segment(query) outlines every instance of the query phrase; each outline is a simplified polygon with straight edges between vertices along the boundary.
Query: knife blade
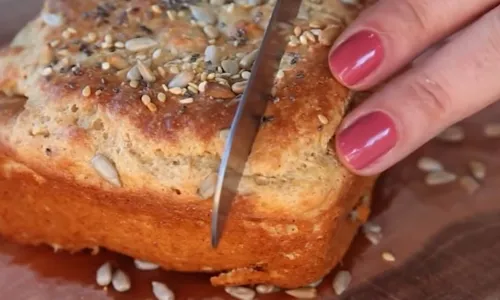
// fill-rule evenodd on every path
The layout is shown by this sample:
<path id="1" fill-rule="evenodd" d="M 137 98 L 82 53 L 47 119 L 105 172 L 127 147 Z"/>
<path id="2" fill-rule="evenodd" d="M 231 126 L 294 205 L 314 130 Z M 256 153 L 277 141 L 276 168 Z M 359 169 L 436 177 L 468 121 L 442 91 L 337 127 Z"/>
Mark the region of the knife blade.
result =
<path id="1" fill-rule="evenodd" d="M 211 243 L 213 248 L 217 247 L 238 188 L 248 158 L 259 129 L 274 83 L 275 76 L 288 43 L 287 39 L 293 29 L 292 22 L 297 16 L 303 0 L 277 0 L 258 52 L 247 86 L 239 103 L 227 137 L 223 154 L 219 168 L 213 201 L 211 231 Z"/>

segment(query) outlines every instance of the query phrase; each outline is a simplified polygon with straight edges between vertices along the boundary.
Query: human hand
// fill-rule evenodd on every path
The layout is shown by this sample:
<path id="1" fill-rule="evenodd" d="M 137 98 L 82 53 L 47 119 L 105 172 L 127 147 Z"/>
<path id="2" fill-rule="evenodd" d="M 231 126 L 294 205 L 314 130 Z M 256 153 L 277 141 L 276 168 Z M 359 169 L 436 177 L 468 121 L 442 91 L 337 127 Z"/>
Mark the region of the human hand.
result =
<path id="1" fill-rule="evenodd" d="M 336 141 L 337 153 L 344 164 L 355 173 L 362 175 L 371 175 L 379 173 L 390 167 L 451 125 L 486 107 L 500 98 L 500 0 L 379 0 L 376 4 L 364 11 L 358 18 L 339 38 L 333 47 L 329 59 L 330 68 L 335 77 L 343 84 L 355 90 L 368 89 L 387 79 L 436 43 L 448 38 L 444 45 L 426 52 L 413 67 L 390 80 L 378 91 L 348 115 L 340 126 Z"/>

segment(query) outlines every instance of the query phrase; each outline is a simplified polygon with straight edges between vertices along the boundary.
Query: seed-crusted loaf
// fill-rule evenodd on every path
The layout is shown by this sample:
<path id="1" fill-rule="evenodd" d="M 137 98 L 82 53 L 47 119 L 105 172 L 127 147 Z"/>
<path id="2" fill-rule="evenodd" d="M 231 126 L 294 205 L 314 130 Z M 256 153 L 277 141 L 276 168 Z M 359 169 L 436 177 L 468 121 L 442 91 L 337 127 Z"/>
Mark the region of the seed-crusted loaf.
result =
<path id="1" fill-rule="evenodd" d="M 0 233 L 21 243 L 48 244 L 71 251 L 102 247 L 159 264 L 166 269 L 193 272 L 214 272 L 213 285 L 232 285 L 266 283 L 288 288 L 304 286 L 324 276 L 340 261 L 357 230 L 369 213 L 370 194 L 375 178 L 362 178 L 349 173 L 336 159 L 332 142 L 335 132 L 351 101 L 350 92 L 333 79 L 328 69 L 327 56 L 331 44 L 344 25 L 355 17 L 360 8 L 333 0 L 305 0 L 276 82 L 273 93 L 221 242 L 216 250 L 211 249 L 209 232 L 213 187 L 225 136 L 273 6 L 273 1 L 245 0 L 86 1 L 48 0 L 39 16 L 25 27 L 0 55 Z"/>

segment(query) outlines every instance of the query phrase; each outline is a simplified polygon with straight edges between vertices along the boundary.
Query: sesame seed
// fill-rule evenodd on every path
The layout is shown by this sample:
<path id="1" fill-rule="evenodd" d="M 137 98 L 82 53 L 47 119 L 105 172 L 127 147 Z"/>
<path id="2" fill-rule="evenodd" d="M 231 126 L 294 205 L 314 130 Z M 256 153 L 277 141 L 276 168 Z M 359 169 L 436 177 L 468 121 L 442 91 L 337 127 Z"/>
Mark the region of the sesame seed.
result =
<path id="1" fill-rule="evenodd" d="M 314 43 L 315 41 L 316 43 L 316 38 L 314 34 L 313 33 L 309 31 L 305 31 L 303 34 L 309 41 Z"/>
<path id="2" fill-rule="evenodd" d="M 161 102 L 165 102 L 166 100 L 166 94 L 162 92 L 160 92 L 159 94 L 158 92 L 157 99 Z"/>
<path id="3" fill-rule="evenodd" d="M 53 69 L 51 67 L 47 67 L 43 69 L 41 73 L 44 76 L 49 76 L 53 73 Z"/>
<path id="4" fill-rule="evenodd" d="M 180 73 L 180 69 L 176 66 L 172 66 L 169 68 L 169 72 L 175 74 L 176 74 Z"/>
<path id="5" fill-rule="evenodd" d="M 103 62 L 101 65 L 102 70 L 109 70 L 111 66 L 110 63 L 106 62 Z"/>
<path id="6" fill-rule="evenodd" d="M 172 21 L 176 19 L 176 15 L 174 11 L 170 10 L 167 10 L 167 17 Z"/>
<path id="7" fill-rule="evenodd" d="M 166 72 L 164 68 L 160 66 L 159 67 L 158 65 L 157 70 L 161 77 L 165 77 L 166 76 Z"/>
<path id="8" fill-rule="evenodd" d="M 142 61 L 138 60 L 137 63 L 137 67 L 142 78 L 147 82 L 154 82 L 156 79 L 153 73 L 148 66 L 143 63 Z"/>
<path id="9" fill-rule="evenodd" d="M 96 41 L 97 37 L 97 35 L 93 32 L 89 32 L 86 37 L 86 41 L 90 43 L 92 43 Z"/>
<path id="10" fill-rule="evenodd" d="M 298 38 L 294 36 L 290 36 L 289 46 L 294 47 L 298 46 L 300 43 L 299 39 Z"/>
<path id="11" fill-rule="evenodd" d="M 102 94 L 102 90 L 96 90 L 95 94 L 96 96 L 100 96 Z"/>
<path id="12" fill-rule="evenodd" d="M 199 92 L 198 88 L 197 87 L 189 86 L 188 85 L 187 89 L 194 94 L 198 94 Z"/>
<path id="13" fill-rule="evenodd" d="M 295 36 L 299 37 L 302 33 L 302 29 L 298 26 L 295 27 L 293 33 L 294 31 Z"/>
<path id="14" fill-rule="evenodd" d="M 82 90 L 82 95 L 85 97 L 89 97 L 91 94 L 91 90 L 90 86 L 86 85 L 88 86 L 85 86 Z"/>
<path id="15" fill-rule="evenodd" d="M 111 35 L 110 34 L 106 34 L 104 38 L 105 43 L 111 44 L 113 43 L 113 39 Z"/>
<path id="16" fill-rule="evenodd" d="M 215 78 L 215 73 L 211 73 L 207 75 L 207 79 L 210 80 L 216 79 Z"/>
<path id="17" fill-rule="evenodd" d="M 117 41 L 119 42 L 115 42 L 114 45 L 116 48 L 121 48 L 119 49 L 125 48 L 125 44 L 123 42 Z"/>
<path id="18" fill-rule="evenodd" d="M 383 252 L 382 255 L 383 260 L 390 262 L 394 262 L 396 259 L 394 255 L 392 253 L 388 252 Z"/>
<path id="19" fill-rule="evenodd" d="M 174 87 L 172 88 L 171 89 L 170 87 L 169 92 L 175 95 L 181 95 L 183 92 L 182 88 L 178 87 Z"/>
<path id="20" fill-rule="evenodd" d="M 156 5 L 152 5 L 151 8 L 152 12 L 156 13 L 157 14 L 161 14 L 162 12 L 161 8 L 159 7 L 161 6 L 154 4 Z"/>
<path id="21" fill-rule="evenodd" d="M 189 104 L 194 102 L 194 99 L 190 97 L 191 98 L 186 98 L 179 100 L 179 103 L 182 104 Z"/>
<path id="22" fill-rule="evenodd" d="M 317 117 L 321 124 L 326 125 L 330 122 L 329 121 L 326 116 L 325 116 L 321 114 L 320 113 Z"/>
<path id="23" fill-rule="evenodd" d="M 129 84 L 131 86 L 129 87 L 136 88 L 137 88 L 139 84 L 140 83 L 136 80 L 131 80 Z"/>
<path id="24" fill-rule="evenodd" d="M 305 35 L 301 35 L 299 39 L 300 43 L 303 45 L 308 45 L 308 40 L 306 36 Z"/>
<path id="25" fill-rule="evenodd" d="M 169 90 L 166 84 L 163 84 L 161 85 L 163 90 L 166 92 L 170 91 Z"/>

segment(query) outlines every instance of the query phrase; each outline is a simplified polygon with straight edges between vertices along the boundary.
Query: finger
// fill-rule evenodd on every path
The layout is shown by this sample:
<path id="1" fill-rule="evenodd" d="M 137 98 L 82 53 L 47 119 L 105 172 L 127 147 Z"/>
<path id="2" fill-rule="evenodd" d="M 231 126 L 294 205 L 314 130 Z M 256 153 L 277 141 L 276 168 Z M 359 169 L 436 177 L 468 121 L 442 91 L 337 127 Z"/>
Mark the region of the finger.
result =
<path id="1" fill-rule="evenodd" d="M 329 59 L 330 68 L 334 76 L 345 85 L 355 89 L 364 89 L 372 87 L 387 78 L 396 71 L 409 63 L 425 49 L 463 27 L 468 23 L 493 7 L 500 2 L 499 0 L 381 0 L 376 4 L 369 8 L 341 35 L 332 49 Z"/>
<path id="2" fill-rule="evenodd" d="M 500 70 L 500 6 L 496 8 L 467 28 L 458 36 L 422 62 L 387 84 L 378 92 L 348 115 L 342 125 L 336 140 L 337 152 L 342 161 L 354 172 L 363 175 L 376 174 L 385 170 L 428 141 L 447 127 L 487 106 L 500 98 L 500 86 L 497 81 Z"/>

